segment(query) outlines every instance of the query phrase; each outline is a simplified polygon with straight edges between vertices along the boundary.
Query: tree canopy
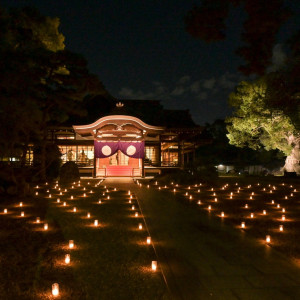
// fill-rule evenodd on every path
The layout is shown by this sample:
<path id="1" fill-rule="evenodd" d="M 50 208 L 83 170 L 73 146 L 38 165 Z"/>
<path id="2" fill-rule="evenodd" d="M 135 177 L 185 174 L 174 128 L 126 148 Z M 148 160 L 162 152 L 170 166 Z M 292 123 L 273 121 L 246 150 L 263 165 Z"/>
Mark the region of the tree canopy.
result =
<path id="1" fill-rule="evenodd" d="M 222 40 L 226 38 L 226 21 L 228 17 L 231 6 L 239 6 L 246 11 L 248 17 L 245 21 L 243 27 L 243 31 L 241 35 L 241 39 L 244 44 L 236 50 L 236 53 L 245 60 L 245 64 L 239 67 L 240 71 L 247 75 L 252 74 L 263 75 L 268 67 L 271 63 L 272 54 L 272 50 L 276 40 L 276 36 L 281 26 L 290 16 L 291 12 L 284 4 L 285 0 L 202 0 L 200 6 L 195 5 L 187 14 L 185 18 L 185 25 L 186 31 L 194 37 L 201 39 L 207 42 L 213 42 Z"/>
<path id="2" fill-rule="evenodd" d="M 59 31 L 59 19 L 42 16 L 38 11 L 32 8 L 23 8 L 8 10 L 0 9 L 0 22 L 1 26 L 0 37 L 0 93 L 1 97 L 0 110 L 0 124 L 2 128 L 0 136 L 0 148 L 1 156 L 10 155 L 18 149 L 25 149 L 30 142 L 41 145 L 45 152 L 47 137 L 47 126 L 61 123 L 68 119 L 70 115 L 85 112 L 80 104 L 86 95 L 93 94 L 108 95 L 99 79 L 94 75 L 89 73 L 86 60 L 80 55 L 65 50 L 64 37 Z M 44 152 L 43 159 L 42 166 L 45 162 L 45 153 Z"/>
<path id="3" fill-rule="evenodd" d="M 289 171 L 298 171 L 299 163 L 299 149 L 300 133 L 289 116 L 277 107 L 275 108 L 268 104 L 267 82 L 266 78 L 262 78 L 253 82 L 241 82 L 233 93 L 229 96 L 229 102 L 235 109 L 233 116 L 226 119 L 228 132 L 227 136 L 230 143 L 238 147 L 249 147 L 256 150 L 263 147 L 267 150 L 277 149 L 283 152 L 287 157 L 285 169 Z"/>

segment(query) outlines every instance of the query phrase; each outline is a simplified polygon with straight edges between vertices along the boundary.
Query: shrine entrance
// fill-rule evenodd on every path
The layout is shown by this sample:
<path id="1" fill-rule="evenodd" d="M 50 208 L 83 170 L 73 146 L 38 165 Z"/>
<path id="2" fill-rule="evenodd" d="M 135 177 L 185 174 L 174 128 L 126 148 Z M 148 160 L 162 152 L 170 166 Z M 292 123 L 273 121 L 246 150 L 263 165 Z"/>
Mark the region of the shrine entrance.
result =
<path id="1" fill-rule="evenodd" d="M 101 118 L 92 124 L 79 126 L 73 126 L 76 134 L 80 135 L 82 139 L 94 139 L 94 176 L 100 177 L 115 176 L 125 176 L 138 177 L 144 175 L 145 141 L 147 137 L 155 138 L 164 131 L 163 127 L 152 126 L 145 123 L 136 117 L 124 115 L 112 115 Z"/>

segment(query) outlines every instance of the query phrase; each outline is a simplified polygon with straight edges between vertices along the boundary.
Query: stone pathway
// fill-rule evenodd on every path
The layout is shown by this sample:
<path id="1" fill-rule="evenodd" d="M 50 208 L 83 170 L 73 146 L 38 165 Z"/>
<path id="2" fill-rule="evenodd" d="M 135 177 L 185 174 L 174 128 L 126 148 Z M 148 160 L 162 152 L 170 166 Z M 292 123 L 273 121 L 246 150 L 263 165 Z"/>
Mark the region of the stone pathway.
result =
<path id="1" fill-rule="evenodd" d="M 223 299 L 227 300 L 234 299 L 250 300 L 271 299 L 300 299 L 300 266 L 290 260 L 270 247 L 251 238 L 244 232 L 222 223 L 219 219 L 212 217 L 207 213 L 190 206 L 184 201 L 178 201 L 169 192 L 162 192 L 144 187 L 140 188 L 130 179 L 123 178 L 113 178 L 104 180 L 103 184 L 126 190 L 130 190 L 135 193 L 142 209 L 158 255 L 158 260 L 169 287 L 173 299 Z"/>

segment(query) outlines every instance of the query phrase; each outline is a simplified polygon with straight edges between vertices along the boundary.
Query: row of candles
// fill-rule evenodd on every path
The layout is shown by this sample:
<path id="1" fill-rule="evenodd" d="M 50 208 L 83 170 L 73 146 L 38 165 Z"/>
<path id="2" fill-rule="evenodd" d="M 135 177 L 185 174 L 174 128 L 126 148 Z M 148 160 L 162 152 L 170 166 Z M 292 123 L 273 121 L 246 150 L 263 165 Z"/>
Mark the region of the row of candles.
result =
<path id="1" fill-rule="evenodd" d="M 59 284 L 55 282 L 52 286 L 52 295 L 54 296 L 58 296 L 59 294 Z M 157 269 L 157 261 L 152 261 L 151 264 L 151 269 L 154 271 L 158 270 Z M 138 210 L 135 205 L 132 205 L 131 210 L 135 211 L 135 217 L 139 216 Z M 65 263 L 68 264 L 70 263 L 70 254 L 66 254 L 65 257 Z M 69 249 L 73 249 L 74 247 L 74 240 L 70 240 L 69 243 Z M 130 197 L 129 204 L 133 204 L 133 195 L 132 195 L 129 190 L 128 195 L 129 193 Z M 151 238 L 149 235 L 146 239 L 146 244 L 150 245 L 151 243 Z M 96 228 L 99 224 L 99 220 L 94 220 L 93 224 Z M 144 224 L 140 223 L 138 225 L 138 229 L 141 230 L 143 229 L 143 225 Z M 107 190 L 105 185 L 106 192 L 107 193 L 103 192 L 103 196 L 104 196 L 109 193 L 109 190 Z M 91 216 L 90 212 L 88 212 L 86 216 L 90 219 Z M 72 212 L 77 212 L 77 208 L 75 207 L 74 206 Z M 98 204 L 102 203 L 102 199 L 98 199 Z M 107 195 L 106 199 L 109 200 L 111 196 Z M 60 199 L 58 198 L 56 202 L 60 204 Z M 52 199 L 52 197 L 51 193 L 47 196 Z M 60 196 L 63 196 L 62 192 L 58 192 Z M 70 198 L 72 201 L 74 198 L 72 195 Z M 66 206 L 66 202 L 63 202 L 63 206 Z M 60 190 L 56 184 L 55 188 Z M 85 193 L 84 192 L 83 197 L 87 197 Z M 95 186 L 97 187 L 101 182 L 100 182 Z M 50 189 L 46 192 L 50 193 Z M 93 193 L 92 189 L 89 193 Z M 79 182 L 78 186 L 79 188 L 80 184 Z M 116 188 L 114 188 L 114 191 L 116 191 Z M 67 192 L 66 188 L 64 192 Z M 74 186 L 71 187 L 74 188 Z M 51 197 L 48 196 L 51 195 Z"/>
<path id="2" fill-rule="evenodd" d="M 156 181 L 153 186 L 160 190 L 167 190 L 171 191 L 175 193 L 177 192 L 191 200 L 198 197 L 204 187 L 202 183 L 191 186 L 180 186 L 180 188 L 178 184 L 171 183 L 170 187 L 166 186 L 168 185 L 161 186 Z M 211 197 L 214 197 L 214 199 L 205 201 L 198 200 L 196 204 L 201 205 L 205 203 L 205 202 L 209 203 L 209 202 L 220 203 L 219 199 L 217 197 L 216 188 L 211 187 L 210 189 L 206 188 L 206 192 L 212 192 Z M 284 195 L 283 200 L 287 200 L 291 197 L 294 197 L 294 193 L 298 192 L 296 188 L 292 185 L 288 186 L 283 183 L 282 186 L 291 190 L 287 193 L 290 195 Z M 271 194 L 274 198 L 276 191 L 280 190 L 276 186 L 269 184 L 267 188 L 266 187 L 262 188 L 262 192 Z M 253 188 L 251 184 L 242 189 L 236 182 L 235 187 L 238 190 L 234 191 L 241 197 L 240 191 L 244 190 L 248 190 L 249 195 L 249 189 Z M 278 202 L 277 205 L 273 199 L 270 204 L 273 205 L 274 209 L 280 209 L 282 213 L 286 213 L 286 209 L 281 207 L 281 206 Z M 248 197 L 248 201 L 253 201 L 255 196 L 259 196 L 259 193 L 252 191 Z M 269 245 L 271 242 L 271 235 L 266 235 L 265 242 Z M 226 190 L 229 188 L 229 184 L 225 184 L 220 190 L 221 192 Z M 246 229 L 246 222 L 242 220 L 240 227 L 242 229 Z M 286 221 L 286 215 L 284 214 L 276 220 Z M 207 206 L 207 211 L 212 212 L 213 208 L 211 204 Z M 226 217 L 224 211 L 217 215 L 222 218 Z M 284 227 L 281 223 L 279 226 L 279 232 L 283 232 Z M 234 192 L 230 192 L 229 199 L 233 199 L 234 195 Z M 250 213 L 250 219 L 254 219 L 255 217 L 254 213 Z M 262 215 L 267 215 L 267 211 L 265 208 L 262 212 Z M 137 180 L 137 183 L 141 188 L 143 184 L 138 181 Z M 243 208 L 248 209 L 249 205 L 248 206 L 247 202 Z M 260 188 L 260 182 L 256 185 Z M 147 188 L 151 187 L 147 184 Z M 229 193 L 228 191 L 225 193 Z"/>

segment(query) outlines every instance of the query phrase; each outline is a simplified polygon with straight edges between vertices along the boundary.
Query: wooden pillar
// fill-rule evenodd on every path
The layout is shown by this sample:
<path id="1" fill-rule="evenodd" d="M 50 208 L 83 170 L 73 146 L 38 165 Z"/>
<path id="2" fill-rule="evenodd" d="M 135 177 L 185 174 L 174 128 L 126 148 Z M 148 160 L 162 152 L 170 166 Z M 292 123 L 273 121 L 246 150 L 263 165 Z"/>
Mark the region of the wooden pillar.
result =
<path id="1" fill-rule="evenodd" d="M 94 160 L 93 173 L 93 178 L 96 178 L 97 174 L 96 173 L 96 161 L 95 152 L 94 155 Z"/>

